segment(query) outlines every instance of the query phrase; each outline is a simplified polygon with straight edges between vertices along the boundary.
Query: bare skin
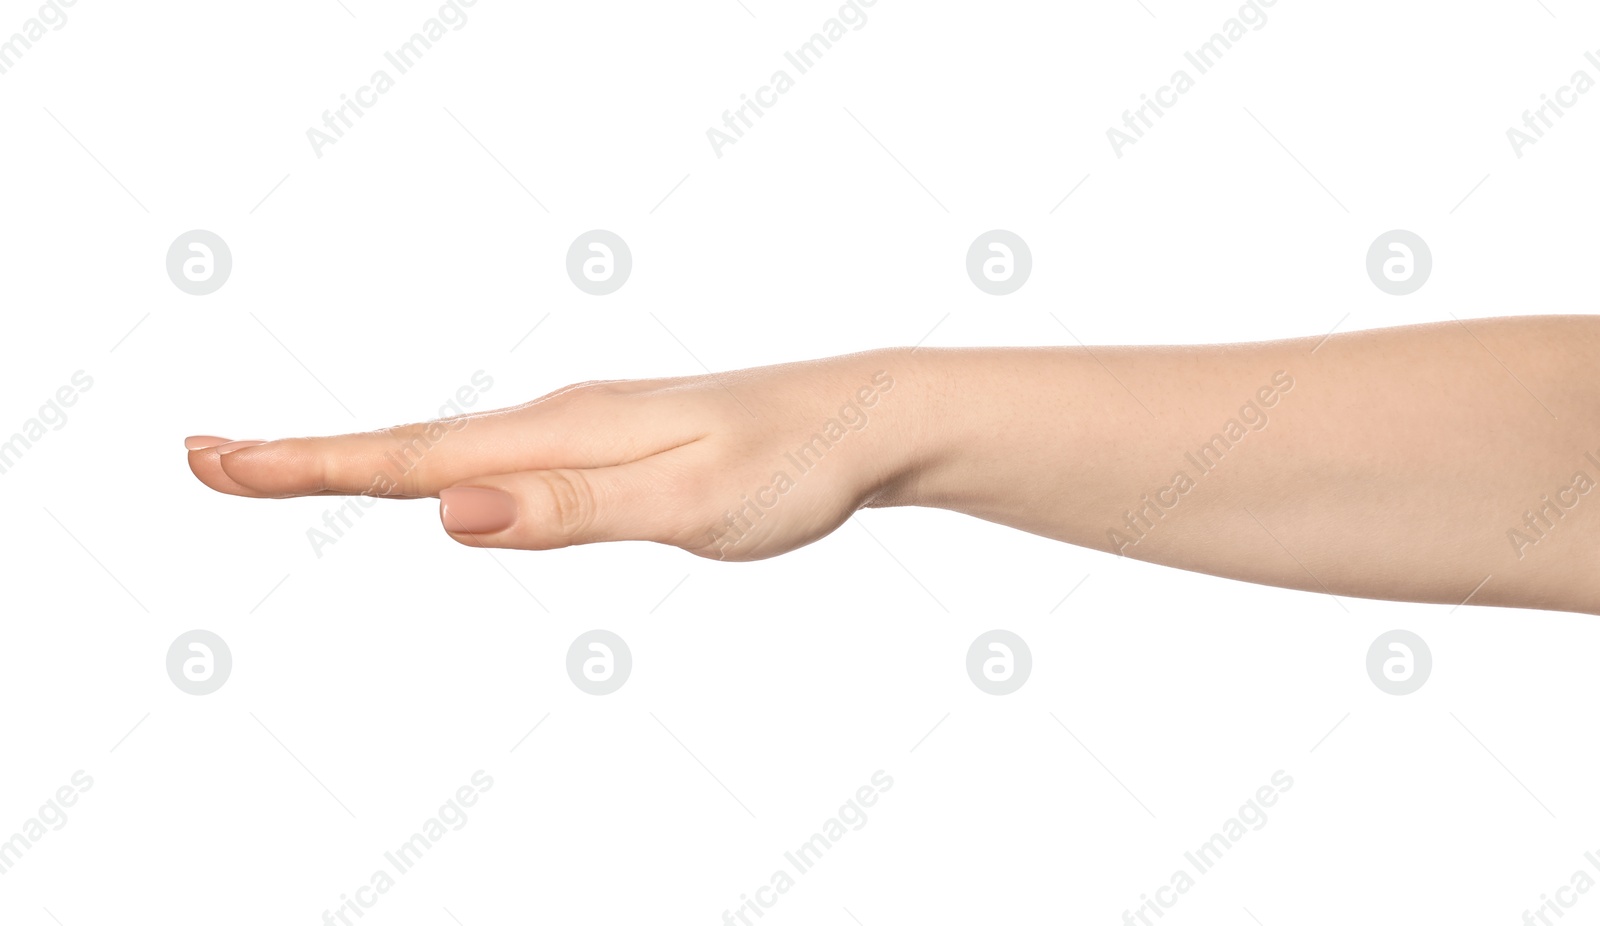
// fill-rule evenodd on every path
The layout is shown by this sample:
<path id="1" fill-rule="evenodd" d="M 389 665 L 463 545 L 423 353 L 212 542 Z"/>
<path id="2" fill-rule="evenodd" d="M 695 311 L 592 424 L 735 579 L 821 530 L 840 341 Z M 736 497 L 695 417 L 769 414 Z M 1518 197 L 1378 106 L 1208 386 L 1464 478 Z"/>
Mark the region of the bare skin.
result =
<path id="1" fill-rule="evenodd" d="M 198 479 L 219 492 L 258 498 L 354 494 L 441 499 L 441 521 L 453 539 L 473 546 L 541 550 L 601 541 L 648 540 L 714 559 L 749 560 L 775 556 L 824 537 L 860 508 L 917 505 L 950 509 L 1074 544 L 1218 576 L 1344 596 L 1537 608 L 1600 614 L 1600 490 L 1600 316 L 1544 316 L 1441 323 L 1272 342 L 1207 346 L 937 350 L 892 349 L 708 376 L 579 384 L 513 408 L 362 434 L 253 443 L 191 437 L 189 463 Z"/>

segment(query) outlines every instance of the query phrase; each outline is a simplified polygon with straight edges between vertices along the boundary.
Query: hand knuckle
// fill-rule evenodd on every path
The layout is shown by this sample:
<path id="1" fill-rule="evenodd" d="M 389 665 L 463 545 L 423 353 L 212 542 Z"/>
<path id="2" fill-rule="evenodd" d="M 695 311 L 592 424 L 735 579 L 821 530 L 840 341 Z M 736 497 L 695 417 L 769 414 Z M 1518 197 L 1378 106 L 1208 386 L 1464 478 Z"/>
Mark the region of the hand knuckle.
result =
<path id="1" fill-rule="evenodd" d="M 423 495 L 422 489 L 430 480 L 430 452 L 438 441 L 438 430 L 431 430 L 429 424 L 409 424 L 383 429 L 382 433 L 391 444 L 380 471 L 371 474 L 373 494 L 397 494 L 407 496 Z"/>
<path id="2" fill-rule="evenodd" d="M 664 475 L 654 494 L 654 502 L 658 507 L 658 521 L 664 528 L 657 540 L 687 549 L 705 544 L 721 520 L 730 499 L 721 471 L 706 467 L 684 467 Z"/>
<path id="3" fill-rule="evenodd" d="M 596 504 L 593 491 L 580 472 L 569 470 L 552 470 L 545 473 L 542 482 L 550 509 L 550 523 L 557 536 L 563 539 L 570 539 L 583 536 L 594 522 Z"/>

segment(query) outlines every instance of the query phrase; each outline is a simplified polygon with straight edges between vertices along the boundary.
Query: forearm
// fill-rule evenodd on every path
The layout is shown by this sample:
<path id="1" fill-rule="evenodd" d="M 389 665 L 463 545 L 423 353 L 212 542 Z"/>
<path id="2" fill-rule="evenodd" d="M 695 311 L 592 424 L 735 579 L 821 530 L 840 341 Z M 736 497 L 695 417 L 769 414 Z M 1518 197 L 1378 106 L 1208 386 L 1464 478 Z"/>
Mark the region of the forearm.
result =
<path id="1" fill-rule="evenodd" d="M 925 401 L 916 427 L 918 464 L 892 500 L 952 509 L 1080 545 L 1225 577 L 1341 595 L 1458 603 L 1475 590 L 1474 603 L 1600 612 L 1600 513 L 1600 492 L 1587 493 L 1600 476 L 1600 320 L 1589 317 L 1545 317 L 1447 323 L 1268 343 L 1176 348 L 1084 348 L 918 351 L 908 357 Z"/>

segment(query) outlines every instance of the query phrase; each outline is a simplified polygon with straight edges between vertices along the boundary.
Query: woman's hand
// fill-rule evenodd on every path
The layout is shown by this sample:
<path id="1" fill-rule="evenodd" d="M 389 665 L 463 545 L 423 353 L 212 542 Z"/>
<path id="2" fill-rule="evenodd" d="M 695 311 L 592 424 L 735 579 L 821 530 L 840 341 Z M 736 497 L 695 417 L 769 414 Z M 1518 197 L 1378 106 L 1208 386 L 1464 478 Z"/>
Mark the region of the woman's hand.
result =
<path id="1" fill-rule="evenodd" d="M 260 442 L 196 436 L 186 441 L 190 468 L 203 483 L 220 492 L 254 498 L 355 494 L 397 498 L 438 497 L 442 524 L 456 541 L 475 546 L 541 550 L 601 541 L 649 540 L 715 559 L 750 560 L 774 556 L 824 537 L 862 506 L 887 503 L 914 470 L 909 351 L 876 352 L 723 374 L 658 380 L 592 382 L 569 386 L 521 406 L 358 434 Z"/>
<path id="2" fill-rule="evenodd" d="M 1545 316 L 1456 322 L 1251 344 L 1172 347 L 893 350 L 695 378 L 580 384 L 518 408 L 359 435 L 262 443 L 191 439 L 190 465 L 201 480 L 220 491 L 255 497 L 342 494 L 440 498 L 443 524 L 455 539 L 472 545 L 542 549 L 606 540 L 653 540 L 711 558 L 749 560 L 776 555 L 823 537 L 861 507 L 907 504 L 946 508 L 1093 549 L 1220 576 L 1338 595 L 1600 612 L 1600 492 L 1600 400 L 1593 360 L 1600 355 L 1600 316 Z"/>

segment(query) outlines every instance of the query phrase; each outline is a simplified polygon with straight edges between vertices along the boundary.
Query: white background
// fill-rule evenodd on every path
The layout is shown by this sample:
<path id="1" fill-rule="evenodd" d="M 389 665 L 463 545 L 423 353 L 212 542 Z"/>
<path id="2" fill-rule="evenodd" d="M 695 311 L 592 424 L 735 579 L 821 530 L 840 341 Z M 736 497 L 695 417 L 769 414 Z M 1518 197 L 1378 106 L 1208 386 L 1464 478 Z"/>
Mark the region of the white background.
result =
<path id="1" fill-rule="evenodd" d="M 0 79 L 4 359 L 0 366 L 0 432 L 8 436 L 80 368 L 95 385 L 0 482 L 4 553 L 0 707 L 0 840 L 82 768 L 95 785 L 0 881 L 0 923 L 319 923 L 480 768 L 496 782 L 469 815 L 360 920 L 367 924 L 720 922 L 880 768 L 894 786 L 762 923 L 1120 922 L 1280 768 L 1295 785 L 1162 923 L 1516 923 L 1600 849 L 1593 745 L 1600 632 L 1587 616 L 1340 600 L 1146 566 L 937 511 L 868 511 L 827 540 L 778 560 L 733 566 L 642 543 L 493 557 L 451 542 L 428 502 L 382 504 L 319 559 L 306 539 L 328 501 L 255 502 L 210 493 L 187 472 L 180 439 L 200 432 L 245 439 L 365 429 L 427 418 L 478 369 L 494 377 L 487 404 L 511 405 L 580 379 L 688 374 L 892 345 L 1073 344 L 1178 343 L 1251 340 L 1466 317 L 1593 311 L 1598 93 L 1591 93 L 1519 160 L 1504 134 L 1600 50 L 1600 17 L 1573 0 L 1471 4 L 1283 1 L 1120 160 L 1104 134 L 1239 8 L 1230 2 L 936 3 L 884 0 L 720 160 L 704 134 L 838 9 L 833 2 L 531 4 L 483 0 L 339 142 L 315 157 L 305 133 L 438 9 L 432 1 L 308 0 L 262 5 L 80 1 Z M 1433 278 L 1414 296 L 1384 296 L 1363 270 L 1367 244 L 1391 227 L 1415 230 L 1433 247 Z M 634 276 L 614 296 L 586 296 L 565 277 L 566 245 L 589 228 L 613 229 L 632 245 Z M 965 276 L 966 246 L 990 227 L 1014 230 L 1032 245 L 1034 275 L 1014 296 L 986 297 Z M 213 296 L 186 296 L 165 275 L 167 245 L 192 227 L 218 232 L 233 249 L 233 277 Z M 205 698 L 180 693 L 164 672 L 167 645 L 197 626 L 224 636 L 236 663 L 227 685 Z M 983 695 L 963 670 L 968 643 L 997 626 L 1029 640 L 1035 671 L 1016 695 Z M 636 666 L 619 693 L 593 698 L 566 678 L 567 644 L 595 626 L 626 637 Z M 1367 680 L 1366 647 L 1392 627 L 1423 634 L 1436 664 L 1421 692 L 1392 698 Z M 0 37 L 35 14 L 37 3 L 3 0 Z M 1600 914 L 1600 894 L 1569 912 Z"/>

